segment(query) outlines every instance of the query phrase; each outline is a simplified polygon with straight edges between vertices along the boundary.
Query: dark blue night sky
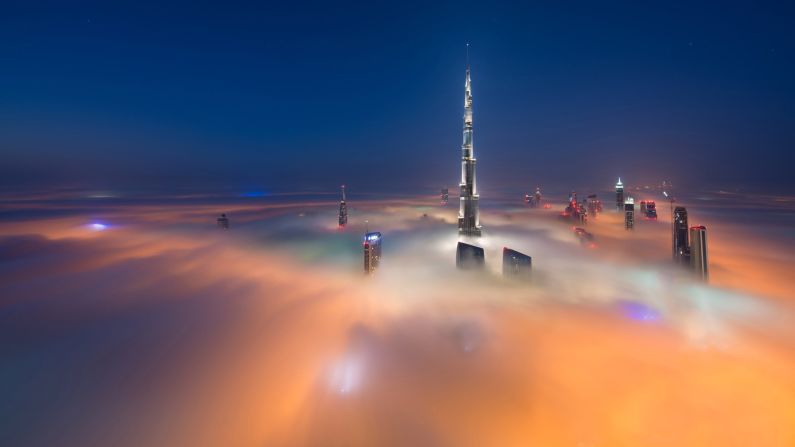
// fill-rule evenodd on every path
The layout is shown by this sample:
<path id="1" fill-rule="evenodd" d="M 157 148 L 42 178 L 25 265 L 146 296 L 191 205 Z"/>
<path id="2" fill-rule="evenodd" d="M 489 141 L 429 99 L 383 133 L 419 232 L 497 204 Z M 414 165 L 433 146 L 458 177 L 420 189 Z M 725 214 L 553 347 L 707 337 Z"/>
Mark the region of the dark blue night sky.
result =
<path id="1" fill-rule="evenodd" d="M 669 180 L 698 187 L 795 189 L 792 167 L 795 160 L 795 14 L 792 6 L 758 3 L 670 4 L 646 5 L 641 2 L 565 4 L 558 2 L 522 7 L 483 2 L 370 4 L 346 5 L 334 2 L 232 5 L 228 2 L 161 4 L 4 2 L 0 16 L 0 184 L 3 188 L 69 186 L 100 188 L 228 188 L 272 190 L 331 190 L 346 182 L 355 190 L 426 192 L 458 183 L 466 41 L 471 42 L 475 113 L 475 149 L 481 193 L 500 188 L 528 188 L 537 184 L 610 186 L 619 174 L 630 183 Z"/>

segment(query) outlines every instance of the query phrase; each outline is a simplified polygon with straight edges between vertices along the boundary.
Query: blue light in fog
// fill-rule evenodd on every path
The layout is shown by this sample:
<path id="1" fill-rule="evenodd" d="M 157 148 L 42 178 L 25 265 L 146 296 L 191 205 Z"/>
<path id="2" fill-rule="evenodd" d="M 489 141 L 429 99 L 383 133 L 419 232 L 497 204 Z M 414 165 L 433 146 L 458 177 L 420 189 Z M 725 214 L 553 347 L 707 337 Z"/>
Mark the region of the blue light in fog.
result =
<path id="1" fill-rule="evenodd" d="M 248 191 L 250 192 L 245 192 L 240 195 L 243 197 L 264 197 L 268 195 L 269 194 L 263 191 Z"/>
<path id="2" fill-rule="evenodd" d="M 660 319 L 660 314 L 654 309 L 642 303 L 626 301 L 620 304 L 622 310 L 625 315 L 633 320 L 642 321 L 656 321 Z"/>

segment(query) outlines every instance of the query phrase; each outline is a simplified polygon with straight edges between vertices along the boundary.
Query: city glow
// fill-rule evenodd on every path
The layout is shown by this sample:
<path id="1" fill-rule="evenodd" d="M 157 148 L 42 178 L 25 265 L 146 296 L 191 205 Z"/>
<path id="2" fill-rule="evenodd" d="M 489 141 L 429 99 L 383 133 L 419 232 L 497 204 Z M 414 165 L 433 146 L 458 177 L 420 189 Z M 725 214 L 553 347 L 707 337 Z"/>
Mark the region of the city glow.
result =
<path id="1" fill-rule="evenodd" d="M 327 231 L 336 222 L 337 202 L 284 202 L 276 204 L 141 204 L 115 207 L 107 218 L 125 223 L 114 238 L 90 238 L 71 231 L 77 218 L 71 215 L 0 223 L 0 249 L 13 250 L 25 263 L 0 263 L 3 308 L 17 316 L 2 329 L 7 336 L 31 344 L 27 351 L 37 362 L 13 355 L 4 361 L 20 385 L 4 394 L 9 406 L 34 401 L 46 427 L 63 417 L 60 405 L 92 409 L 60 431 L 78 444 L 121 438 L 120 445 L 324 445 L 329 438 L 347 445 L 423 445 L 417 439 L 436 439 L 447 445 L 468 445 L 471 439 L 485 439 L 488 445 L 615 445 L 631 438 L 634 445 L 791 445 L 795 439 L 795 372 L 793 314 L 786 272 L 793 253 L 763 249 L 779 243 L 739 222 L 702 219 L 712 230 L 712 276 L 706 285 L 670 264 L 669 222 L 642 221 L 630 235 L 622 231 L 623 213 L 605 212 L 587 226 L 601 250 L 590 250 L 554 210 L 515 208 L 489 211 L 485 236 L 469 241 L 485 248 L 486 270 L 464 276 L 455 267 L 457 209 L 434 206 L 435 197 L 380 202 L 358 202 L 345 231 Z M 371 276 L 362 275 L 360 238 L 367 225 L 389 237 L 379 269 Z M 534 257 L 531 282 L 506 281 L 502 276 L 501 259 L 504 246 Z M 219 230 L 211 218 L 223 212 L 236 217 L 230 230 Z M 89 382 L 92 388 L 52 400 L 50 396 Z M 210 424 L 202 421 L 227 420 L 232 408 L 236 423 Z M 168 431 L 158 430 L 157 421 L 170 420 Z M 59 371 L 57 376 L 37 376 L 40 370 Z M 694 429 L 693 420 L 712 421 Z M 37 257 L 42 246 L 53 255 Z"/>

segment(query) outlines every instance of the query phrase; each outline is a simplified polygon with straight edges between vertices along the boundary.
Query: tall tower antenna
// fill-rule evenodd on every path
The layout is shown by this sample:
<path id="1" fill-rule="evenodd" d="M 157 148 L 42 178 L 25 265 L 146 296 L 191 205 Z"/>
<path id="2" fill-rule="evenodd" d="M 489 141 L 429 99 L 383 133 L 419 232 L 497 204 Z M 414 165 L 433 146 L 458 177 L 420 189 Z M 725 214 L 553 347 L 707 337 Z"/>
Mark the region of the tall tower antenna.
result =
<path id="1" fill-rule="evenodd" d="M 461 165 L 460 202 L 458 221 L 459 234 L 467 236 L 481 236 L 481 227 L 479 219 L 479 196 L 477 191 L 475 170 L 476 164 L 473 145 L 473 120 L 471 80 L 469 61 L 469 43 L 467 43 L 467 63 L 465 81 L 465 94 L 463 124 L 463 137 Z"/>

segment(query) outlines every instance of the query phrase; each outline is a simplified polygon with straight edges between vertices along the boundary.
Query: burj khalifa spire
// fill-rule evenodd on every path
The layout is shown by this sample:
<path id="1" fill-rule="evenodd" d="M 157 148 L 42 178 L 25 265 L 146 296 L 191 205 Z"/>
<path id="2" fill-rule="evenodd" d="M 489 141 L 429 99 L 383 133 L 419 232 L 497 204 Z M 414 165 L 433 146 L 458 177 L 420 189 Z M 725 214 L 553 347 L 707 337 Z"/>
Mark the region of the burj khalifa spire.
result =
<path id="1" fill-rule="evenodd" d="M 458 220 L 459 235 L 480 236 L 482 231 L 479 219 L 479 197 L 477 193 L 475 168 L 476 164 L 473 148 L 473 127 L 472 98 L 470 72 L 468 53 L 469 44 L 467 44 L 467 59 L 465 89 L 464 116 L 460 191 L 460 206 Z"/>

